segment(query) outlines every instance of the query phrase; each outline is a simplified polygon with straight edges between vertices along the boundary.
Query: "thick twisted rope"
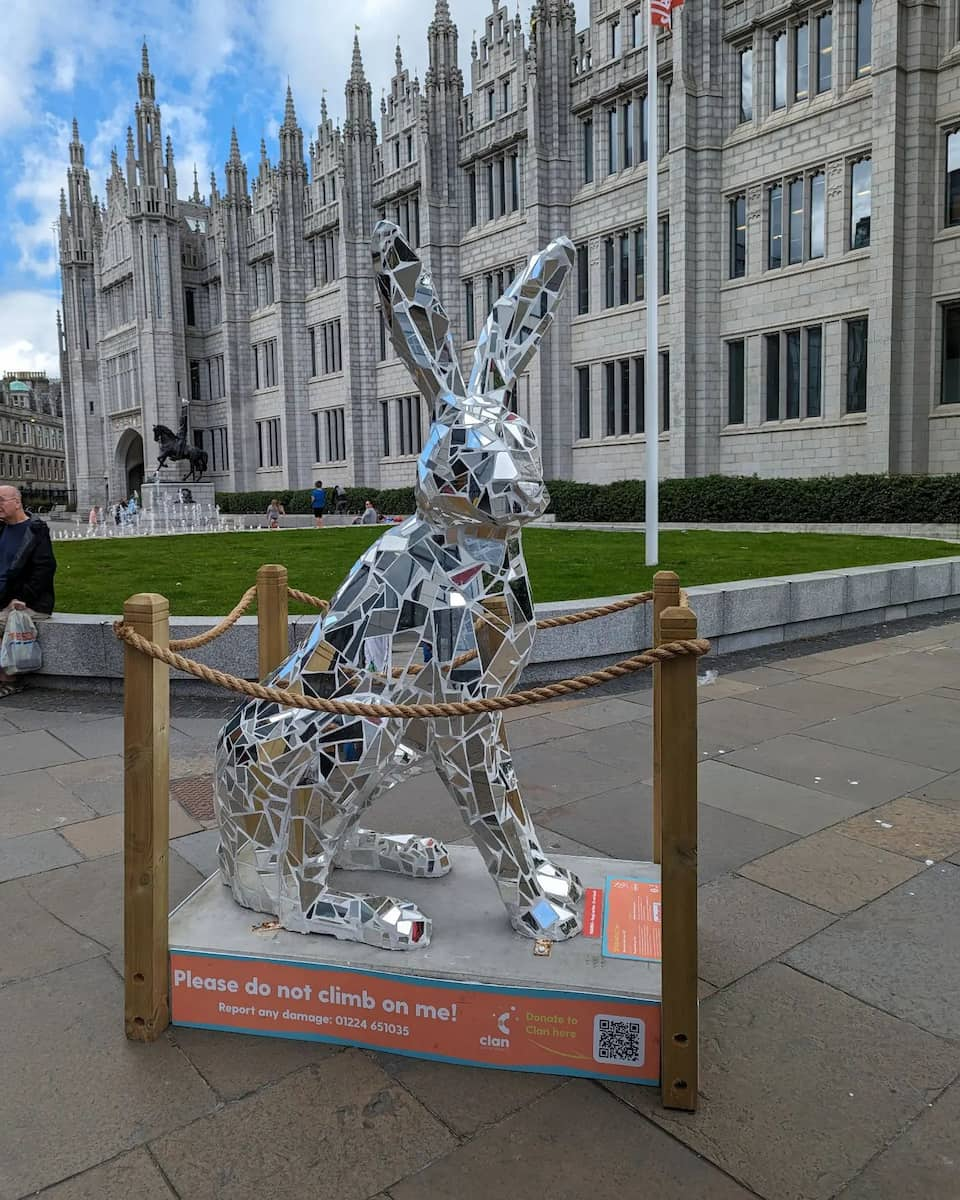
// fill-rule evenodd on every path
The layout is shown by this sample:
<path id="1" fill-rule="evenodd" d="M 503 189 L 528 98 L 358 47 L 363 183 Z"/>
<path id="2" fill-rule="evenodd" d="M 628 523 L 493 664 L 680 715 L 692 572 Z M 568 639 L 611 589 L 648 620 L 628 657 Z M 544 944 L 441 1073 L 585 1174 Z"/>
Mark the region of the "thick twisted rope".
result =
<path id="1" fill-rule="evenodd" d="M 181 639 L 171 640 L 169 644 L 172 650 L 191 649 L 205 645 L 217 638 L 234 624 L 248 610 L 252 603 L 257 591 L 256 585 L 252 585 L 245 592 L 233 609 L 212 628 L 195 636 Z"/>
<path id="2" fill-rule="evenodd" d="M 646 651 L 605 668 L 587 674 L 505 696 L 455 702 L 415 704 L 367 703 L 312 697 L 243 680 L 194 661 L 148 640 L 118 620 L 113 626 L 116 636 L 140 652 L 205 681 L 245 695 L 287 707 L 370 718 L 375 717 L 413 718 L 418 717 L 458 717 L 518 708 L 586 689 L 678 657 L 700 656 L 709 652 L 710 644 L 706 639 L 691 639 L 669 643 Z"/>

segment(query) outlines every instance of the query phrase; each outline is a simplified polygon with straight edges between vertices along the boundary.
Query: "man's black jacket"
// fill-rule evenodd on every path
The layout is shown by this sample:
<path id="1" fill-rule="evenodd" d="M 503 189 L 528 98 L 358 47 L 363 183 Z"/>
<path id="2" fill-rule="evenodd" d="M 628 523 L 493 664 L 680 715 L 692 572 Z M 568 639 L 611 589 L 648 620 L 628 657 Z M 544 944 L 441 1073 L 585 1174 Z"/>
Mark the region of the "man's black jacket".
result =
<path id="1" fill-rule="evenodd" d="M 48 526 L 37 516 L 29 516 L 27 529 L 15 558 L 8 571 L 5 579 L 0 586 L 0 609 L 4 608 L 13 600 L 21 600 L 32 610 L 42 613 L 53 613 L 55 600 L 54 587 L 54 575 L 57 564 L 53 553 Z M 4 537 L 7 526 L 0 522 L 0 540 Z"/>

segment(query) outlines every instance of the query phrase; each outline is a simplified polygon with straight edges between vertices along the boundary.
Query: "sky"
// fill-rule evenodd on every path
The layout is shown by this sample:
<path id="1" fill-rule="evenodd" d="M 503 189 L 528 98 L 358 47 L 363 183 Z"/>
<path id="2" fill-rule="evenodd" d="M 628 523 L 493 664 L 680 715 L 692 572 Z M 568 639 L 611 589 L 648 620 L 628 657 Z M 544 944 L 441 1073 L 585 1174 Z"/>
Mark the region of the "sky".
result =
<path id="1" fill-rule="evenodd" d="M 278 157 L 276 138 L 289 79 L 306 145 L 315 135 L 324 93 L 332 119 L 341 120 L 356 24 L 377 118 L 381 88 L 389 86 L 398 36 L 405 65 L 423 78 L 427 63 L 426 30 L 435 8 L 434 0 L 354 0 L 349 4 L 320 0 L 12 0 L 5 0 L 3 27 L 8 50 L 0 71 L 0 371 L 39 370 L 58 376 L 55 315 L 61 299 L 55 226 L 68 158 L 71 123 L 76 116 L 94 191 L 103 199 L 111 149 L 116 146 L 123 163 L 126 126 L 132 122 L 143 38 L 147 41 L 165 135 L 173 137 L 180 197 L 190 194 L 195 163 L 203 195 L 208 194 L 210 171 L 215 170 L 220 188 L 233 124 L 251 175 L 255 174 L 260 139 L 265 137 L 272 162 Z M 492 0 L 448 0 L 459 34 L 460 64 L 469 90 L 470 38 L 493 9 Z M 588 0 L 576 0 L 578 30 L 588 23 Z M 524 0 L 521 16 L 528 28 L 530 0 Z M 507 0 L 513 16 L 518 0 Z"/>

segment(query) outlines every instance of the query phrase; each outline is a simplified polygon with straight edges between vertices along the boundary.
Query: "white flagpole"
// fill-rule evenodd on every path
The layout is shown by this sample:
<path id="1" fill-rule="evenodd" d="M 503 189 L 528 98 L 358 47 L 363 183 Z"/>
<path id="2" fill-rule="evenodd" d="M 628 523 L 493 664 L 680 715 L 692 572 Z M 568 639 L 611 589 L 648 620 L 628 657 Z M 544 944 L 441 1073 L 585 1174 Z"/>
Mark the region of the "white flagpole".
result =
<path id="1" fill-rule="evenodd" d="M 658 463 L 659 455 L 659 369 L 658 334 L 659 266 L 658 251 L 658 130 L 657 27 L 651 19 L 648 25 L 647 156 L 647 198 L 645 290 L 647 319 L 644 420 L 645 438 L 645 560 L 648 567 L 659 563 Z"/>

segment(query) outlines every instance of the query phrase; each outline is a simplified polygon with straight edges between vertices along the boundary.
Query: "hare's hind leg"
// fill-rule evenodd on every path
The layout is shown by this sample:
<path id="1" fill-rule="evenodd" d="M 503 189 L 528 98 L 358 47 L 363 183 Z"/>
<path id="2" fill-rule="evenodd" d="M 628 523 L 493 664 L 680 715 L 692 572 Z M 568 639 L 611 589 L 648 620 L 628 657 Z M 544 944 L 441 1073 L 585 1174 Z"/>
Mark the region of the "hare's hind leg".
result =
<path id="1" fill-rule="evenodd" d="M 563 940 L 574 936 L 581 931 L 583 886 L 574 874 L 553 864 L 544 852 L 522 800 L 500 714 L 485 714 L 475 717 L 436 721 L 431 747 L 438 772 L 454 798 L 495 883 L 515 929 L 527 936 Z"/>

